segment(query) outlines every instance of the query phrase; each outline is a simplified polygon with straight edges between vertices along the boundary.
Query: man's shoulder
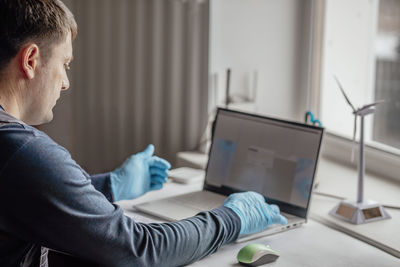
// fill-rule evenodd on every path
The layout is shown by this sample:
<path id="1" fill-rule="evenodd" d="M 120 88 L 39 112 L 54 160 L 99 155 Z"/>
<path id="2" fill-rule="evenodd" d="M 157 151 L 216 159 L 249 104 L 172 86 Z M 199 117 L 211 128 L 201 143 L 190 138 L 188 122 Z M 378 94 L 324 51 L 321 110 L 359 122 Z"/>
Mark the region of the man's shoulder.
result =
<path id="1" fill-rule="evenodd" d="M 35 137 L 44 136 L 42 137 L 47 137 L 47 135 L 35 128 L 12 116 L 3 110 L 0 109 L 0 141 L 7 141 L 9 145 L 15 143 L 9 141 L 16 141 L 17 143 L 21 142 L 23 143 Z"/>
<path id="2" fill-rule="evenodd" d="M 0 167 L 6 163 L 17 152 L 22 148 L 28 144 L 34 143 L 38 146 L 42 146 L 44 142 L 45 143 L 52 143 L 53 141 L 44 133 L 30 126 L 18 123 L 4 123 L 0 122 Z"/>
<path id="3" fill-rule="evenodd" d="M 24 125 L 16 123 L 4 123 L 0 122 L 0 145 L 1 149 L 0 154 L 4 155 L 5 154 L 9 154 L 13 151 L 21 147 L 35 137 L 34 131 L 25 127 Z"/>
<path id="4" fill-rule="evenodd" d="M 14 147 L 14 148 L 22 146 L 24 143 L 28 142 L 33 138 L 39 136 L 38 130 L 36 130 L 32 127 L 24 125 L 17 123 L 4 123 L 0 122 L 0 147 Z"/>

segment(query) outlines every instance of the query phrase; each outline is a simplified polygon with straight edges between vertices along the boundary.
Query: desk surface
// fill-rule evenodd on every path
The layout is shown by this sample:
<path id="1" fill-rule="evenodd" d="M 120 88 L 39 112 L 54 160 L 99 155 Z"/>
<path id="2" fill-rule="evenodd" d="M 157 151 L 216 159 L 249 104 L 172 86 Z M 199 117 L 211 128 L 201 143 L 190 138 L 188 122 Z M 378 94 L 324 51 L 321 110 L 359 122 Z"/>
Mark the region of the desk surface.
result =
<path id="1" fill-rule="evenodd" d="M 313 220 L 309 220 L 307 224 L 299 228 L 282 233 L 257 239 L 247 242 L 238 244 L 234 243 L 223 246 L 218 252 L 190 265 L 193 266 L 238 266 L 236 259 L 236 254 L 242 247 L 248 243 L 262 243 L 267 244 L 280 253 L 281 257 L 277 261 L 265 266 L 313 266 L 317 267 L 326 266 L 349 266 L 400 266 L 400 259 L 374 247 L 340 232 L 327 227 Z M 167 183 L 162 190 L 151 192 L 140 198 L 135 200 L 118 202 L 127 215 L 141 222 L 153 222 L 161 220 L 136 211 L 133 206 L 146 201 L 159 199 L 174 195 L 200 190 L 203 187 L 201 183 L 189 185 L 184 185 L 173 183 Z"/>

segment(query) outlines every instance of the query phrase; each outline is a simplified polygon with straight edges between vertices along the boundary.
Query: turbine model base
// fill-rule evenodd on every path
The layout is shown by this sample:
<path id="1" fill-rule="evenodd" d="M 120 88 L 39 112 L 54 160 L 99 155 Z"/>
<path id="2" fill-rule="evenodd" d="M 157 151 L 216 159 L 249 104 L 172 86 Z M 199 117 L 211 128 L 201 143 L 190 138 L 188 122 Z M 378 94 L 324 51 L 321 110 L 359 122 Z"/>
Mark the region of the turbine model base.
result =
<path id="1" fill-rule="evenodd" d="M 391 217 L 386 211 L 383 206 L 373 201 L 368 200 L 360 203 L 358 203 L 355 201 L 343 200 L 331 210 L 329 214 L 333 216 L 354 224 L 362 224 L 386 219 L 390 219 Z"/>

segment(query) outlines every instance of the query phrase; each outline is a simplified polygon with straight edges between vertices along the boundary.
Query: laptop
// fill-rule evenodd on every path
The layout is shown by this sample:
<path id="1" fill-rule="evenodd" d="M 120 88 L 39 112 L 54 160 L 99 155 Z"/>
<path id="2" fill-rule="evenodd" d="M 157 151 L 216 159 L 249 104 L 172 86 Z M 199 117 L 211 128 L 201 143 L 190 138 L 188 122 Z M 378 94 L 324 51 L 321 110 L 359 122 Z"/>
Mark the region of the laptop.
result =
<path id="1" fill-rule="evenodd" d="M 212 143 L 210 148 L 203 190 L 154 201 L 147 202 L 134 206 L 139 211 L 171 221 L 179 220 L 193 216 L 202 211 L 210 210 L 221 206 L 228 195 L 238 192 L 254 191 L 263 195 L 268 203 L 278 205 L 282 214 L 289 220 L 287 225 L 272 225 L 262 232 L 249 235 L 241 235 L 237 242 L 245 241 L 262 236 L 284 231 L 298 227 L 307 221 L 310 201 L 324 128 L 284 120 L 219 108 L 213 126 Z"/>

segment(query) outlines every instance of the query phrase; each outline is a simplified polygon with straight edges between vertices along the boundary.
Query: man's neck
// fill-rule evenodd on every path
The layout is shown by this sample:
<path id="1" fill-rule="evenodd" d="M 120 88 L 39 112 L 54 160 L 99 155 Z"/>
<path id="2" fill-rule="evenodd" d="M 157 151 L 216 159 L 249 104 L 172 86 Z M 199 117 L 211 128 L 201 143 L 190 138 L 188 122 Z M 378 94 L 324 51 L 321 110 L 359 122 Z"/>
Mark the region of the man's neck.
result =
<path id="1" fill-rule="evenodd" d="M 9 114 L 14 117 L 18 119 L 21 119 L 21 112 L 20 107 L 18 104 L 17 97 L 14 92 L 13 90 L 9 90 L 12 88 L 8 88 L 2 85 L 0 87 L 0 104 L 3 109 Z"/>

